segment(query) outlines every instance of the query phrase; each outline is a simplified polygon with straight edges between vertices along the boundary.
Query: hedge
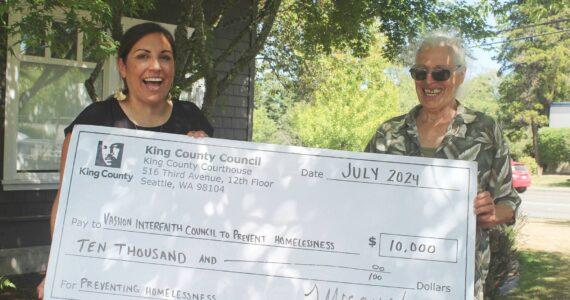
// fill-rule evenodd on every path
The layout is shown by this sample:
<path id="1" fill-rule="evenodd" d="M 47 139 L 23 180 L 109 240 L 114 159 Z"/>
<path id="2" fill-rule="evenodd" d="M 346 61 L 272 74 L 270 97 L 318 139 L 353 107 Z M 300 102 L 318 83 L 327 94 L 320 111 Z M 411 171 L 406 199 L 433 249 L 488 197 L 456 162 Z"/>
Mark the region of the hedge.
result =
<path id="1" fill-rule="evenodd" d="M 570 128 L 545 128 L 547 127 L 539 129 L 538 140 L 538 146 L 540 154 L 540 159 L 542 164 L 556 164 L 564 162 L 570 162 Z"/>

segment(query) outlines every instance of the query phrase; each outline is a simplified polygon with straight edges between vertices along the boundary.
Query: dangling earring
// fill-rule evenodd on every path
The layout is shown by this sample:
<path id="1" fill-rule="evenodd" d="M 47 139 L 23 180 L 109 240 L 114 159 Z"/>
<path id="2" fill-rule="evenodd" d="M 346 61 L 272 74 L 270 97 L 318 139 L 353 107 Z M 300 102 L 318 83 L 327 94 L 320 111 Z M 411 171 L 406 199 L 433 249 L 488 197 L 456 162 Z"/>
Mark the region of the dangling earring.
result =
<path id="1" fill-rule="evenodd" d="M 116 100 L 121 101 L 125 100 L 127 97 L 123 92 L 123 90 L 119 88 L 117 91 L 116 90 L 113 96 Z"/>
<path id="2" fill-rule="evenodd" d="M 172 100 L 172 96 L 171 93 L 168 93 L 168 95 L 166 101 L 168 102 Z"/>

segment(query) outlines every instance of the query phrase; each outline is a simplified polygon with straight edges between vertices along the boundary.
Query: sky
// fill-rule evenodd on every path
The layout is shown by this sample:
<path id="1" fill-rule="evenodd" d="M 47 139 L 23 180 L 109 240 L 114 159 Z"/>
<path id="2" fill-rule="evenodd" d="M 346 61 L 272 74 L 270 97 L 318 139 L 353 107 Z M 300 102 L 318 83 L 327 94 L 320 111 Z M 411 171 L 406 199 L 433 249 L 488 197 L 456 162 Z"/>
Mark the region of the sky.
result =
<path id="1" fill-rule="evenodd" d="M 479 47 L 473 47 L 473 55 L 475 58 L 475 60 L 469 58 L 467 62 L 468 71 L 473 75 L 483 73 L 492 70 L 497 71 L 500 66 L 497 62 L 492 59 L 493 56 L 497 55 L 497 51 L 493 50 L 485 50 Z M 496 22 L 494 17 L 491 13 L 487 17 L 487 24 L 492 26 L 496 26 Z M 467 0 L 467 4 L 468 3 L 472 4 L 476 0 Z"/>
<path id="2" fill-rule="evenodd" d="M 484 73 L 491 70 L 495 71 L 499 70 L 500 65 L 491 58 L 498 53 L 494 51 L 487 51 L 480 48 L 473 48 L 473 55 L 476 59 L 467 59 L 467 65 L 468 71 L 473 75 L 477 74 Z"/>

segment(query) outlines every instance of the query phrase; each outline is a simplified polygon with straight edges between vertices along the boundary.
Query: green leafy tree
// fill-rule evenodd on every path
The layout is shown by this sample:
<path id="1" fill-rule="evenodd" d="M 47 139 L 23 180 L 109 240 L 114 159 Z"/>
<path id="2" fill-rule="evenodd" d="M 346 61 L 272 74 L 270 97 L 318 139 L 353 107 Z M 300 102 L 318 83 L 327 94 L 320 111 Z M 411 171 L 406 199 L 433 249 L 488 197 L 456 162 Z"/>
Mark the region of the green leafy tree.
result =
<path id="1" fill-rule="evenodd" d="M 78 31 L 83 33 L 84 55 L 97 63 L 92 73 L 86 78 L 85 85 L 86 89 L 93 100 L 99 98 L 95 91 L 94 84 L 102 70 L 105 59 L 115 51 L 118 41 L 122 35 L 120 17 L 126 13 L 135 16 L 153 8 L 153 1 L 124 0 L 120 1 L 104 0 L 58 0 L 54 1 L 42 0 L 8 0 L 1 3 L 0 10 L 2 30 L 11 35 L 18 34 L 22 39 L 16 43 L 26 46 L 27 53 L 41 51 L 49 47 L 53 57 L 66 58 L 72 56 L 75 50 L 74 44 L 69 42 L 70 37 Z M 27 97 L 31 98 L 35 92 L 64 74 L 60 71 L 51 69 L 41 73 L 35 84 L 37 88 L 32 87 Z M 8 24 L 6 16 L 13 13 L 19 13 L 23 18 L 12 24 Z M 63 13 L 63 20 L 56 20 L 56 15 Z M 15 51 L 11 48 L 17 45 L 8 45 L 10 51 Z"/>
<path id="2" fill-rule="evenodd" d="M 560 101 L 568 98 L 569 53 L 570 49 L 568 32 L 563 32 L 564 24 L 559 20 L 568 19 L 569 13 L 568 1 L 544 0 L 510 0 L 497 10 L 497 20 L 505 43 L 501 45 L 498 59 L 502 65 L 499 73 L 504 75 L 499 87 L 500 103 L 499 115 L 509 140 L 516 142 L 525 140 L 529 131 L 531 136 L 533 152 L 536 161 L 540 162 L 540 154 L 538 148 L 538 129 L 547 124 L 550 106 L 553 101 Z M 505 267 L 515 251 L 508 238 L 508 231 L 500 230 L 497 236 L 491 235 L 491 265 L 486 284 L 486 296 L 498 295 L 499 285 L 507 276 L 508 271 Z M 516 143 L 517 154 L 521 160 L 524 156 L 520 144 Z"/>
<path id="3" fill-rule="evenodd" d="M 498 88 L 500 80 L 497 76 L 495 71 L 490 71 L 478 75 L 465 81 L 461 87 L 458 98 L 465 105 L 471 108 L 485 113 L 495 118 L 498 117 L 499 104 L 498 99 L 499 99 Z"/>
<path id="4" fill-rule="evenodd" d="M 252 139 L 256 142 L 277 143 L 274 138 L 277 133 L 278 129 L 276 123 L 268 117 L 267 110 L 263 107 L 256 107 L 254 110 L 254 120 L 253 135 Z"/>
<path id="5" fill-rule="evenodd" d="M 253 120 L 253 141 L 278 144 L 298 144 L 291 132 L 289 124 L 289 113 L 292 109 L 294 105 L 293 97 L 296 97 L 294 90 L 284 88 L 275 74 L 269 73 L 256 80 L 255 106 Z"/>
<path id="6" fill-rule="evenodd" d="M 217 99 L 243 69 L 247 67 L 264 45 L 282 0 L 256 1 L 244 8 L 243 2 L 232 0 L 209 2 L 201 0 L 172 0 L 169 4 L 179 6 L 179 17 L 172 20 L 177 26 L 175 33 L 177 52 L 177 65 L 174 84 L 174 93 L 179 93 L 183 90 L 191 90 L 193 83 L 203 78 L 206 86 L 203 109 L 207 114 L 216 104 Z M 99 98 L 93 87 L 99 75 L 106 57 L 115 52 L 118 42 L 122 36 L 121 17 L 126 16 L 134 17 L 148 15 L 158 1 L 114 0 L 33 0 L 11 1 L 2 1 L 0 8 L 3 23 L 1 28 L 9 34 L 18 34 L 23 37 L 26 46 L 31 49 L 41 49 L 49 47 L 52 52 L 65 53 L 74 50 L 63 46 L 70 44 L 61 42 L 61 36 L 48 29 L 53 27 L 55 11 L 63 11 L 64 31 L 81 31 L 84 35 L 84 41 L 97 63 L 97 67 L 86 80 L 85 85 L 93 101 Z M 219 49 L 220 45 L 215 44 L 215 35 L 229 27 L 237 28 L 237 34 L 230 39 L 225 48 Z M 16 12 L 22 13 L 22 19 L 14 24 L 7 24 L 5 15 Z M 227 71 L 221 75 L 217 72 L 223 65 L 228 63 L 230 56 L 234 58 Z M 46 72 L 42 76 L 47 79 L 39 82 L 47 83 L 60 75 Z M 251 37 L 253 42 L 248 49 L 243 50 L 240 44 Z M 188 37 L 188 27 L 196 29 L 192 35 Z M 236 11 L 245 12 L 240 15 Z"/>
<path id="7" fill-rule="evenodd" d="M 175 93 L 191 89 L 194 82 L 203 78 L 206 86 L 203 109 L 207 114 L 214 107 L 220 95 L 244 68 L 264 49 L 264 55 L 273 65 L 273 70 L 286 70 L 290 76 L 302 73 L 303 60 L 312 55 L 330 52 L 334 49 L 347 49 L 357 56 L 364 56 L 374 42 L 376 33 L 383 33 L 387 38 L 383 54 L 394 59 L 405 45 L 408 38 L 416 36 L 424 29 L 438 26 L 445 22 L 465 30 L 470 37 L 480 37 L 488 34 L 482 12 L 483 5 L 468 5 L 463 2 L 452 4 L 435 0 L 408 0 L 404 1 L 374 0 L 341 1 L 323 0 L 261 0 L 245 6 L 243 1 L 227 0 L 209 2 L 202 0 L 170 0 L 169 5 L 178 5 L 179 17 L 172 20 L 177 26 L 175 34 L 177 42 L 177 67 L 175 77 Z M 6 0 L 0 6 L 0 12 L 4 17 L 8 12 L 21 11 L 25 13 L 22 21 L 12 25 L 4 23 L 2 27 L 10 33 L 23 33 L 29 46 L 58 48 L 57 36 L 46 30 L 53 21 L 53 11 L 57 8 L 64 10 L 66 28 L 73 28 L 84 32 L 86 44 L 91 45 L 98 63 L 97 67 L 86 81 L 86 86 L 93 100 L 97 99 L 93 85 L 101 70 L 104 59 L 113 52 L 122 34 L 120 23 L 121 17 L 143 15 L 155 7 L 156 1 L 115 0 Z M 238 33 L 221 49 L 215 42 L 215 35 L 231 27 Z M 253 41 L 248 49 L 239 46 L 246 40 Z M 187 27 L 195 28 L 195 32 L 188 38 Z M 219 73 L 222 65 L 228 72 Z M 228 67 L 229 57 L 234 58 Z M 87 12 L 88 16 L 84 16 L 81 12 Z M 279 19 L 277 26 L 272 25 Z"/>
<path id="8" fill-rule="evenodd" d="M 273 58 L 276 53 L 289 54 L 288 57 L 300 59 L 324 53 L 330 53 L 334 50 L 348 50 L 356 57 L 365 56 L 380 34 L 386 38 L 382 47 L 382 55 L 391 60 L 396 59 L 406 48 L 410 39 L 416 38 L 424 31 L 445 26 L 461 28 L 467 39 L 478 39 L 489 35 L 485 17 L 490 7 L 486 1 L 474 4 L 468 4 L 463 1 L 452 2 L 432 0 L 408 0 L 402 1 L 374 0 L 333 1 L 329 0 L 284 0 L 271 37 L 263 54 Z"/>
<path id="9" fill-rule="evenodd" d="M 398 91 L 398 112 L 402 114 L 406 113 L 415 106 L 419 104 L 419 101 L 416 93 L 414 80 L 411 77 L 409 71 L 409 66 L 402 67 L 396 66 L 392 66 L 387 68 L 385 72 L 389 75 L 396 86 Z"/>
<path id="10" fill-rule="evenodd" d="M 310 101 L 298 104 L 292 114 L 292 127 L 304 146 L 355 151 L 362 151 L 365 145 L 381 122 L 397 113 L 398 92 L 390 77 L 384 73 L 389 64 L 382 58 L 380 49 L 376 48 L 367 58 L 357 58 L 348 54 L 337 53 L 316 62 L 313 70 L 317 70 L 318 76 L 307 79 L 318 83 L 319 89 L 314 92 Z"/>
<path id="11" fill-rule="evenodd" d="M 551 102 L 566 101 L 570 98 L 570 32 L 565 30 L 570 12 L 570 7 L 562 1 L 549 0 L 533 1 L 511 1 L 506 4 L 507 10 L 498 18 L 500 26 L 504 30 L 502 34 L 506 41 L 501 47 L 498 57 L 502 65 L 500 72 L 505 75 L 499 89 L 501 118 L 509 131 L 509 138 L 513 140 L 524 139 L 529 127 L 534 157 L 540 163 L 540 155 L 538 147 L 538 128 L 548 125 L 548 119 Z"/>
<path id="12" fill-rule="evenodd" d="M 351 54 L 356 57 L 363 57 L 368 55 L 370 49 L 379 42 L 379 37 L 383 37 L 382 46 L 382 56 L 393 62 L 409 59 L 408 47 L 410 43 L 418 38 L 423 32 L 444 26 L 459 28 L 467 40 L 478 39 L 490 34 L 485 22 L 485 16 L 489 9 L 489 3 L 483 1 L 474 5 L 462 1 L 454 2 L 431 0 L 407 0 L 403 1 L 375 0 L 338 1 L 324 0 L 317 1 L 307 0 L 284 0 L 282 4 L 271 35 L 259 57 L 267 64 L 266 68 L 275 73 L 281 74 L 286 88 L 291 88 L 308 95 L 314 92 L 317 87 L 313 83 L 297 79 L 313 72 L 309 67 L 315 65 L 307 62 L 319 59 L 321 55 L 326 55 L 338 51 Z"/>
<path id="13" fill-rule="evenodd" d="M 272 89 L 278 84 L 282 90 L 294 91 L 291 99 L 295 102 L 307 102 L 316 101 L 318 95 L 322 95 L 323 78 L 330 75 L 330 69 L 325 75 L 319 64 L 331 53 L 352 55 L 353 59 L 366 57 L 373 48 L 375 52 L 374 56 L 379 59 L 386 58 L 392 62 L 408 57 L 400 54 L 408 47 L 409 42 L 419 36 L 423 31 L 447 25 L 464 29 L 465 35 L 468 39 L 479 38 L 488 34 L 483 16 L 486 12 L 486 5 L 467 5 L 463 2 L 454 4 L 440 1 L 422 1 L 410 0 L 398 2 L 374 0 L 342 1 L 283 0 L 271 34 L 265 46 L 258 57 L 258 81 L 263 80 L 262 86 L 271 85 Z M 386 73 L 390 74 L 398 88 L 399 95 L 393 99 L 399 99 L 401 113 L 417 104 L 417 99 L 413 85 L 408 73 L 391 66 L 381 74 L 383 79 Z M 265 95 L 256 95 L 256 109 L 266 108 L 268 116 L 273 116 L 271 106 L 285 99 L 277 95 L 267 95 L 273 103 L 263 102 Z M 295 135 L 283 120 L 287 120 L 290 114 L 286 112 L 281 121 L 276 121 L 280 132 L 291 142 L 297 142 L 290 138 Z M 277 107 L 293 107 L 290 103 L 282 103 Z M 372 121 L 376 127 L 380 116 L 376 115 L 377 119 Z M 265 93 L 262 88 L 257 88 L 256 93 Z M 265 115 L 259 114 L 260 118 Z"/>

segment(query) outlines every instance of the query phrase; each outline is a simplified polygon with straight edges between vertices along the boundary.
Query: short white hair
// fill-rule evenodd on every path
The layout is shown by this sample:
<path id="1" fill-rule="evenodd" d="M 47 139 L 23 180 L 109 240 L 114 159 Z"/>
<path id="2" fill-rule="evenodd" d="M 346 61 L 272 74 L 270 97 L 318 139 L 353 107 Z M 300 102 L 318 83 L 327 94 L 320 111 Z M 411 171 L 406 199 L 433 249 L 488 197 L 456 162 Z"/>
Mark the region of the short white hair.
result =
<path id="1" fill-rule="evenodd" d="M 450 30 L 438 29 L 440 30 L 433 31 L 424 36 L 422 40 L 418 44 L 417 49 L 415 53 L 415 60 L 420 52 L 427 48 L 440 47 L 450 47 L 452 50 L 455 65 L 461 65 L 463 68 L 465 65 L 465 61 L 466 51 L 463 45 L 463 40 L 459 36 L 458 32 L 454 30 Z"/>

